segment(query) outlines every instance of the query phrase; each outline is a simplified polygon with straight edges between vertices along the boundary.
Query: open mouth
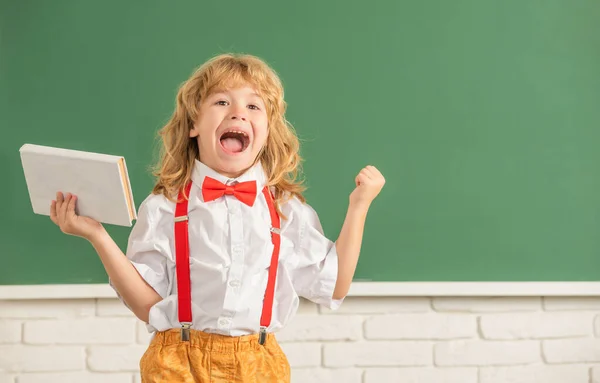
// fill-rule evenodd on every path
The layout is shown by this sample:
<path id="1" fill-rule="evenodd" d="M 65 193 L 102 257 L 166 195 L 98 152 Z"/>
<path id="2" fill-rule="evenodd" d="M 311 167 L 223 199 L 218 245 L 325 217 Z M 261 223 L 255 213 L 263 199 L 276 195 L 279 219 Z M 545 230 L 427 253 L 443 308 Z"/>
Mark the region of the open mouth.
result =
<path id="1" fill-rule="evenodd" d="M 250 143 L 250 139 L 248 135 L 244 132 L 238 131 L 227 131 L 221 135 L 220 140 L 221 145 L 226 152 L 235 153 L 240 153 L 247 149 Z"/>

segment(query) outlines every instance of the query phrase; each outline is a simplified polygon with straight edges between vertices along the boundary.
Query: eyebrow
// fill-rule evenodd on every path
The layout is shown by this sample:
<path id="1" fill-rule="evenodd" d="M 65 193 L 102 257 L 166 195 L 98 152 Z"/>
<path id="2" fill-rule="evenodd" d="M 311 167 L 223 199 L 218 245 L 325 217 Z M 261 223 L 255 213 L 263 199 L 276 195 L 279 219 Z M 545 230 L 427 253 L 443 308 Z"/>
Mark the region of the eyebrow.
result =
<path id="1" fill-rule="evenodd" d="M 210 92 L 212 94 L 226 93 L 228 93 L 231 91 L 228 89 L 216 89 Z M 253 91 L 248 95 L 255 96 L 260 96 L 257 92 Z"/>
<path id="2" fill-rule="evenodd" d="M 261 96 L 257 93 L 254 92 L 249 95 L 251 97 L 255 97 L 259 99 L 262 103 L 266 104 L 266 102 L 263 98 L 262 96 Z"/>
<path id="3" fill-rule="evenodd" d="M 208 97 L 213 97 L 216 95 L 226 95 L 230 92 L 229 91 L 228 89 L 219 89 L 212 92 L 211 93 Z M 248 94 L 248 97 L 255 97 L 262 101 L 264 104 L 265 102 L 261 95 L 256 92 L 252 92 Z"/>

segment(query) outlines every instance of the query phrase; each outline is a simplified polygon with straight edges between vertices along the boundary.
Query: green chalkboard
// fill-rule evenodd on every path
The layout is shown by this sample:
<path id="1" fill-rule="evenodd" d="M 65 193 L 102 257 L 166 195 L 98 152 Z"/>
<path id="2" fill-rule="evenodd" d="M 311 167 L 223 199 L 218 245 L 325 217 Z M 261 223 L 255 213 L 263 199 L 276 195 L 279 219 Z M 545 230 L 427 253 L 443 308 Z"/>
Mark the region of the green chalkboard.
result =
<path id="1" fill-rule="evenodd" d="M 243 52 L 261 56 L 277 70 L 285 84 L 290 120 L 302 138 L 308 201 L 319 213 L 328 237 L 337 238 L 356 173 L 367 164 L 376 165 L 386 176 L 387 184 L 370 211 L 356 280 L 381 281 L 600 281 L 600 21 L 600 1 L 560 0 L 296 1 L 257 0 L 253 2 L 24 0 L 0 2 L 0 158 L 2 165 L 0 240 L 0 285 L 106 283 L 107 277 L 91 246 L 85 240 L 61 234 L 48 217 L 33 215 L 17 150 L 24 142 L 121 155 L 126 157 L 137 206 L 150 192 L 154 182 L 148 170 L 157 150 L 155 135 L 171 114 L 177 88 L 200 63 L 221 52 Z M 109 231 L 124 250 L 130 229 L 110 226 Z"/>

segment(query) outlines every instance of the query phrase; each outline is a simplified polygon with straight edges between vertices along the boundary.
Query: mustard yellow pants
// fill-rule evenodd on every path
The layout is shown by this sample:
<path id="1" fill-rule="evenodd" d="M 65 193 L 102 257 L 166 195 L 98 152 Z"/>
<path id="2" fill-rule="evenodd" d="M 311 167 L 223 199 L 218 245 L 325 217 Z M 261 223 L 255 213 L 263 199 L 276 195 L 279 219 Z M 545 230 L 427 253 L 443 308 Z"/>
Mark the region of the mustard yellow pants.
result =
<path id="1" fill-rule="evenodd" d="M 258 345 L 258 335 L 252 335 L 237 337 L 231 337 L 190 330 L 190 340 L 186 342 L 181 341 L 180 329 L 174 329 L 162 332 L 157 332 L 140 362 L 142 383 L 162 383 L 166 382 L 201 383 L 290 383 L 290 367 L 285 355 L 279 346 L 273 334 L 268 334 L 264 345 Z"/>

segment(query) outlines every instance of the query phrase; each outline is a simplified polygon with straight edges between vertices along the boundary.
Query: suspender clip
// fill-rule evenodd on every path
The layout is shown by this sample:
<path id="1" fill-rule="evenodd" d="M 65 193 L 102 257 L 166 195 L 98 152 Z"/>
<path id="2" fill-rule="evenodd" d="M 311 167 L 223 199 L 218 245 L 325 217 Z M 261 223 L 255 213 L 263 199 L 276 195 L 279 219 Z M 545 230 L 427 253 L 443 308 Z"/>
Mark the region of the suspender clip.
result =
<path id="1" fill-rule="evenodd" d="M 191 323 L 182 323 L 181 334 L 181 340 L 186 342 L 190 340 L 190 329 Z"/>
<path id="2" fill-rule="evenodd" d="M 186 221 L 188 220 L 188 216 L 186 215 L 182 215 L 184 216 L 176 216 L 174 219 L 175 222 L 179 222 Z"/>
<path id="3" fill-rule="evenodd" d="M 265 326 L 261 326 L 260 329 L 258 342 L 260 345 L 264 345 L 265 344 L 267 335 L 266 328 Z"/>
<path id="4" fill-rule="evenodd" d="M 270 230 L 272 233 L 277 234 L 279 235 L 280 233 L 280 228 L 271 227 Z"/>

